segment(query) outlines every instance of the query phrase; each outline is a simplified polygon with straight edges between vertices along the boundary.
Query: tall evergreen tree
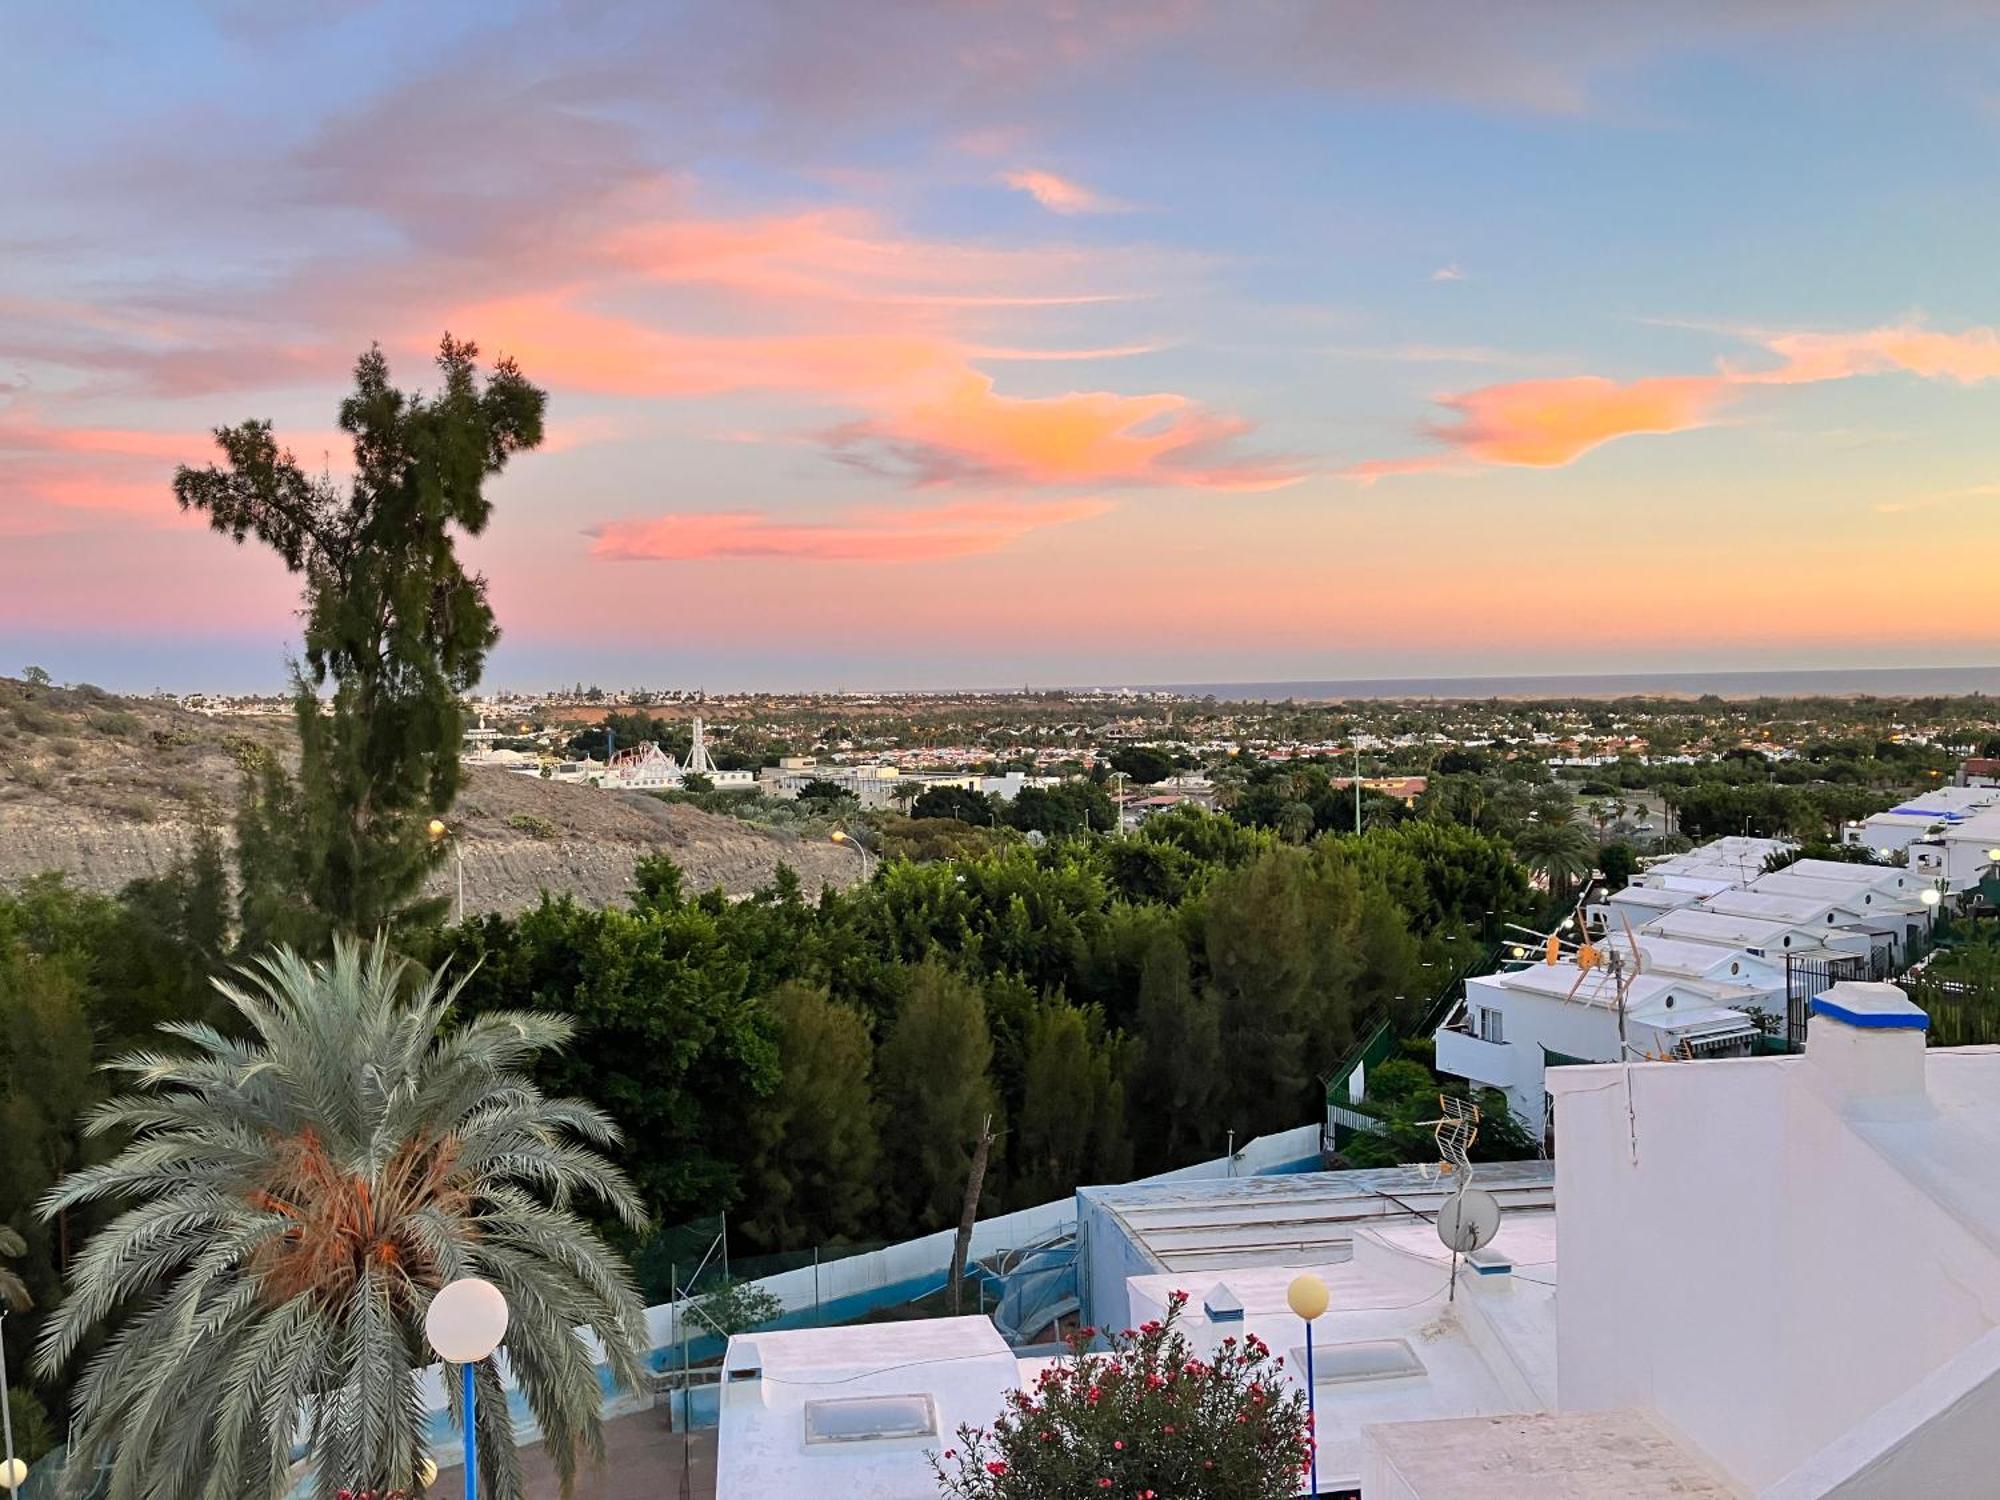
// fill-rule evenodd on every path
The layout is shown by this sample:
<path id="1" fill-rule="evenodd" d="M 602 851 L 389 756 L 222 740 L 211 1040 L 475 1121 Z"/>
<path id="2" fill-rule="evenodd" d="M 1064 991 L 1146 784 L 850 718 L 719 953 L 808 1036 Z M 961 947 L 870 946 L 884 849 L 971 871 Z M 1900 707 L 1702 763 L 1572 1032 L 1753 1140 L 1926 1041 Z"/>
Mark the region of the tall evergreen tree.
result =
<path id="1" fill-rule="evenodd" d="M 1124 1094 L 1115 1041 L 1104 1035 L 1101 1015 L 1058 998 L 1040 1003 L 1030 1021 L 1027 1040 L 1023 1104 L 1014 1144 L 1015 1201 L 1030 1205 L 1068 1196 L 1081 1183 L 1122 1180 L 1130 1167 L 1131 1149 L 1124 1125 Z"/>
<path id="2" fill-rule="evenodd" d="M 897 1015 L 880 1049 L 878 1061 L 886 1120 L 885 1153 L 908 1223 L 914 1229 L 936 1229 L 956 1220 L 973 1151 L 989 1113 L 998 1131 L 998 1104 L 989 1074 L 993 1051 L 981 989 L 935 961 L 913 967 Z"/>
<path id="3" fill-rule="evenodd" d="M 379 347 L 357 362 L 355 391 L 340 407 L 339 426 L 353 438 L 355 476 L 344 495 L 328 476 L 309 477 L 262 420 L 215 431 L 226 464 L 178 471 L 173 485 L 181 508 L 206 513 L 213 528 L 241 542 L 253 533 L 304 578 L 304 662 L 293 669 L 301 761 L 296 780 L 270 760 L 252 770 L 240 824 L 246 936 L 320 943 L 332 931 L 370 932 L 388 923 L 419 889 L 436 855 L 425 825 L 449 808 L 458 787 L 462 697 L 476 682 L 498 633 L 483 577 L 467 572 L 456 553 L 457 535 L 478 536 L 491 516 L 484 482 L 542 439 L 545 395 L 504 358 L 482 384 L 476 366 L 477 348 L 446 335 L 439 350 L 442 387 L 431 395 L 396 390 Z"/>
<path id="4" fill-rule="evenodd" d="M 781 1084 L 763 1104 L 753 1122 L 758 1147 L 744 1184 L 751 1213 L 741 1226 L 748 1237 L 776 1248 L 863 1235 L 875 1206 L 880 1147 L 880 1118 L 873 1094 L 873 1046 L 866 1019 L 853 1008 L 830 1000 L 823 988 L 795 981 L 778 986 L 766 1001 L 776 1023 Z"/>
<path id="5" fill-rule="evenodd" d="M 1163 922 L 1143 953 L 1139 977 L 1133 1063 L 1129 1096 L 1132 1112 L 1130 1134 L 1143 1166 L 1157 1170 L 1191 1161 L 1209 1138 L 1208 1126 L 1221 1065 L 1220 1021 L 1213 992 L 1194 985 L 1188 952 L 1176 931 Z"/>

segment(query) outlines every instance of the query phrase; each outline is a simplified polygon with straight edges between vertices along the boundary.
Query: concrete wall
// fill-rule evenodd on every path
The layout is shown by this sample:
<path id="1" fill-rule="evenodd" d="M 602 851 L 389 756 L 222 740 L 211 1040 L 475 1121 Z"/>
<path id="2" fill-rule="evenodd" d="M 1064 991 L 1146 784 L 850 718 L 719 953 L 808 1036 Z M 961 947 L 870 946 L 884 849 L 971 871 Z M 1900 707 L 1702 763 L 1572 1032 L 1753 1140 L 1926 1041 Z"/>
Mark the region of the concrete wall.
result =
<path id="1" fill-rule="evenodd" d="M 1558 1330 L 1559 1396 L 1565 1410 L 1649 1406 L 1744 1481 L 1771 1484 L 2000 1323 L 2000 1257 L 1847 1128 L 1835 1104 L 1800 1070 L 1813 1068 L 1811 1048 L 1805 1058 L 1571 1068 L 1550 1075 L 1557 1120 L 1557 1191 L 1563 1283 Z"/>

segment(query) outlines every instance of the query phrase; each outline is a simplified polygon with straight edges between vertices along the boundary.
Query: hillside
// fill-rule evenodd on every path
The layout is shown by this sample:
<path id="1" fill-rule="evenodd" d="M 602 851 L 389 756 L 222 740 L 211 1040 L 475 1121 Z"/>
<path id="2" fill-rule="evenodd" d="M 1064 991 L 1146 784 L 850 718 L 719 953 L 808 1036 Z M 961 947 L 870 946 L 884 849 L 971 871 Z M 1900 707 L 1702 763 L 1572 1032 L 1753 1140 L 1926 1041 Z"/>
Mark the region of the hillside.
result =
<path id="1" fill-rule="evenodd" d="M 264 745 L 285 751 L 294 740 L 288 720 L 208 717 L 153 701 L 121 699 L 93 688 L 40 687 L 0 677 L 0 885 L 54 869 L 83 886 L 106 891 L 170 867 L 206 823 L 228 834 L 245 750 Z M 641 795 L 567 787 L 495 770 L 471 768 L 451 820 L 462 845 L 468 909 L 514 911 L 534 903 L 544 888 L 599 906 L 623 901 L 638 857 L 665 852 L 686 872 L 688 888 L 747 893 L 768 881 L 780 863 L 791 865 L 810 893 L 828 882 L 848 883 L 858 872 L 855 856 L 842 849 Z M 435 884 L 440 893 L 452 888 L 448 866 Z"/>

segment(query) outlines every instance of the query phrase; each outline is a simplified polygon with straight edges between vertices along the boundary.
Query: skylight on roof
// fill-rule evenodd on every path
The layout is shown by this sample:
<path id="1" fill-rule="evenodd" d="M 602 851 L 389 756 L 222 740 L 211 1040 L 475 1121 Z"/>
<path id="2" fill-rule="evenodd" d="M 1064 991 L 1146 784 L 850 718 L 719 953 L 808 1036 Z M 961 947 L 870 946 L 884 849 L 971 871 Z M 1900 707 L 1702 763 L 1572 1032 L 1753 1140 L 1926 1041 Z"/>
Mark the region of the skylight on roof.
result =
<path id="1" fill-rule="evenodd" d="M 1425 1376 L 1426 1368 L 1406 1340 L 1393 1339 L 1315 1345 L 1313 1353 L 1313 1379 L 1316 1386 L 1320 1385 Z M 1305 1351 L 1301 1346 L 1293 1351 L 1296 1369 L 1306 1369 Z"/>
<path id="2" fill-rule="evenodd" d="M 898 1438 L 936 1437 L 937 1433 L 936 1409 L 930 1395 L 913 1394 L 813 1400 L 803 1406 L 807 1444 L 828 1444 Z"/>

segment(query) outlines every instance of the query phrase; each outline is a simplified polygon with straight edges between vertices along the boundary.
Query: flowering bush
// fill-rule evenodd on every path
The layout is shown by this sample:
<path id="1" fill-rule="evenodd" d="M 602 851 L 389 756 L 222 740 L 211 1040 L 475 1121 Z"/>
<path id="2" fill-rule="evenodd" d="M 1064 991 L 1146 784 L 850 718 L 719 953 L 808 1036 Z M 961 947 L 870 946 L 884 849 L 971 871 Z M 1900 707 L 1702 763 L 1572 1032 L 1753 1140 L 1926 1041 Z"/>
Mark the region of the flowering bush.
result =
<path id="1" fill-rule="evenodd" d="M 960 1427 L 958 1445 L 930 1458 L 943 1494 L 967 1500 L 1245 1500 L 1292 1500 L 1304 1487 L 1310 1440 L 1305 1396 L 1283 1384 L 1282 1364 L 1256 1336 L 1225 1339 L 1211 1357 L 1200 1357 L 1175 1325 L 1189 1298 L 1176 1291 L 1165 1318 L 1107 1338 L 1109 1351 L 1086 1352 L 1097 1331 L 1086 1327 L 1069 1339 L 1069 1353 L 1041 1375 L 1032 1391 L 1014 1391 L 990 1430 Z"/>

